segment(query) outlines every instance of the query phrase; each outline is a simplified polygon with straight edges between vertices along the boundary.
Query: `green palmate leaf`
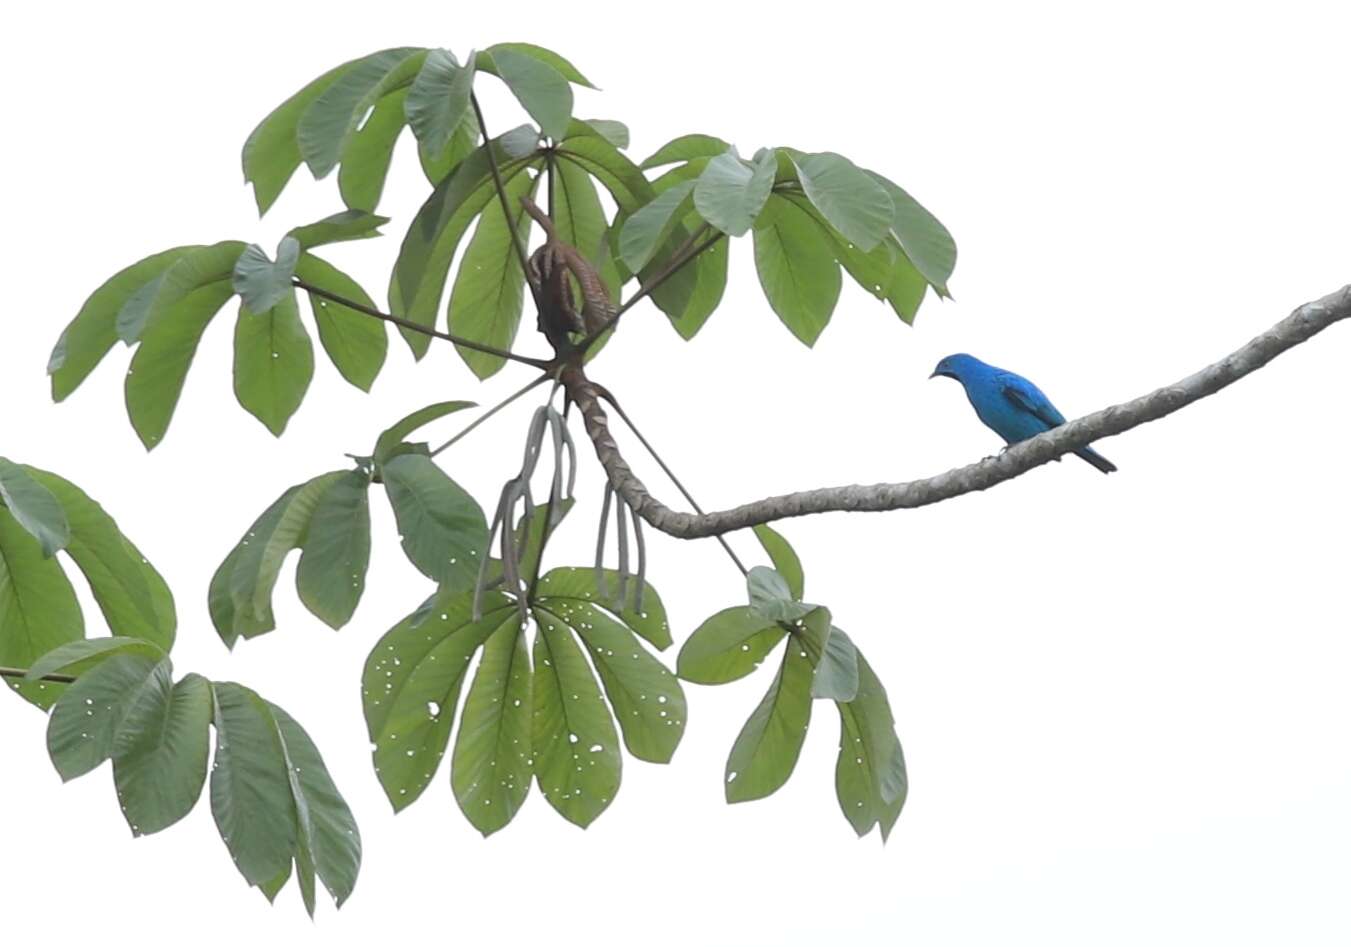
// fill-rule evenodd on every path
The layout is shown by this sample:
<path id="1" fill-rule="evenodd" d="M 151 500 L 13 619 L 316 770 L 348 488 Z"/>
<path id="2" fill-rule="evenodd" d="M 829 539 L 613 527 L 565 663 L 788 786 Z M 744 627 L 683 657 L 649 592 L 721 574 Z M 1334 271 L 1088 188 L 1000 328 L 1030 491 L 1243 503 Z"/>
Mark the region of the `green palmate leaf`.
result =
<path id="1" fill-rule="evenodd" d="M 652 200 L 656 193 L 639 168 L 610 142 L 597 135 L 584 134 L 564 140 L 557 149 L 557 155 L 564 160 L 572 162 L 580 166 L 604 185 L 622 212 L 630 216 Z"/>
<path id="2" fill-rule="evenodd" d="M 787 199 L 814 217 L 832 245 L 836 258 L 855 281 L 877 299 L 888 302 L 905 323 L 912 324 L 929 284 L 902 251 L 894 235 L 889 233 L 885 239 L 866 253 L 832 227 L 803 195 L 788 195 Z"/>
<path id="3" fill-rule="evenodd" d="M 120 654 L 133 654 L 147 657 L 156 662 L 166 656 L 166 652 L 155 643 L 142 639 L 118 636 L 114 637 L 75 640 L 56 648 L 30 663 L 24 680 L 35 681 L 47 675 L 59 673 L 77 676 L 91 669 L 111 657 Z"/>
<path id="4" fill-rule="evenodd" d="M 334 629 L 339 629 L 350 620 L 362 595 L 370 556 L 371 537 L 368 492 L 370 475 L 362 471 L 351 471 L 331 482 L 320 496 L 310 520 L 296 574 L 298 594 L 305 606 L 317 617 Z"/>
<path id="5" fill-rule="evenodd" d="M 810 346 L 814 343 L 830 319 L 841 288 L 841 279 L 832 244 L 809 214 L 786 199 L 772 194 L 754 231 L 754 248 L 757 271 L 764 294 L 777 315 L 799 340 Z"/>
<path id="6" fill-rule="evenodd" d="M 687 715 L 685 698 L 676 678 L 643 648 L 633 630 L 592 604 L 566 599 L 538 598 L 535 607 L 537 621 L 541 624 L 550 619 L 571 629 L 588 650 L 619 724 L 629 751 L 638 758 L 659 763 L 669 762 L 683 735 Z"/>
<path id="7" fill-rule="evenodd" d="M 491 48 L 479 56 L 480 67 L 499 76 L 528 114 L 537 122 L 544 135 L 560 141 L 566 134 L 571 117 L 573 96 L 569 82 L 554 66 L 542 59 L 502 45 Z M 482 64 L 485 54 L 490 65 Z"/>
<path id="8" fill-rule="evenodd" d="M 839 629 L 829 625 L 829 613 L 824 609 L 817 609 L 823 616 L 815 620 L 811 614 L 804 620 L 806 624 L 818 619 L 827 623 L 828 633 L 824 637 L 825 643 L 820 655 L 816 657 L 817 667 L 813 684 L 813 697 L 847 702 L 855 699 L 859 686 L 859 658 L 856 648 L 846 634 Z"/>
<path id="9" fill-rule="evenodd" d="M 493 597 L 491 618 L 485 610 L 484 625 L 475 623 L 473 635 L 488 632 L 483 655 L 466 698 L 452 759 L 452 786 L 457 802 L 468 820 L 485 836 L 508 825 L 529 794 L 532 772 L 532 677 L 523 632 L 515 605 Z"/>
<path id="10" fill-rule="evenodd" d="M 280 436 L 303 399 L 313 375 L 314 359 L 312 342 L 300 319 L 296 296 L 289 289 L 271 309 L 259 313 L 241 304 L 235 333 L 234 360 L 234 390 L 240 405 L 257 418 L 276 436 Z"/>
<path id="11" fill-rule="evenodd" d="M 658 195 L 626 220 L 621 230 L 619 246 L 621 259 L 630 270 L 637 271 L 644 268 L 693 204 L 692 194 L 695 187 L 694 182 L 682 182 L 671 187 Z"/>
<path id="12" fill-rule="evenodd" d="M 44 556 L 40 545 L 6 509 L 0 509 L 0 666 L 28 667 L 41 656 L 63 645 L 84 638 L 84 621 L 73 589 L 56 559 Z M 66 686 L 47 682 L 21 682 L 5 679 L 9 686 L 27 700 L 45 709 L 60 695 Z"/>
<path id="13" fill-rule="evenodd" d="M 387 356 L 388 340 L 384 323 L 358 311 L 314 294 L 308 294 L 321 342 L 331 362 L 348 382 L 364 391 L 369 391 Z M 374 308 L 374 303 L 361 287 L 349 276 L 326 261 L 304 252 L 297 263 L 296 276 L 310 284 L 367 307 Z"/>
<path id="14" fill-rule="evenodd" d="M 861 838 L 875 825 L 880 824 L 883 840 L 887 838 L 904 804 L 907 788 L 904 759 L 900 744 L 895 734 L 892 713 L 883 686 L 861 654 L 858 658 L 859 684 L 856 697 L 851 702 L 837 702 L 841 720 L 840 748 L 836 768 L 836 790 L 842 812 Z"/>
<path id="15" fill-rule="evenodd" d="M 955 266 L 957 251 L 951 234 L 934 216 L 902 189 L 881 175 L 866 172 L 889 193 L 894 209 L 891 231 L 903 251 L 916 268 L 941 296 L 948 296 L 947 283 Z"/>
<path id="16" fill-rule="evenodd" d="M 407 47 L 380 51 L 353 62 L 307 106 L 296 125 L 296 137 L 301 155 L 315 177 L 322 179 L 338 165 L 345 149 L 368 111 L 378 104 L 382 96 L 409 86 L 421 65 L 427 51 Z"/>
<path id="17" fill-rule="evenodd" d="M 692 284 L 687 293 L 668 296 L 660 290 L 654 296 L 654 300 L 667 316 L 675 330 L 686 340 L 693 338 L 720 304 L 727 282 L 729 247 L 728 241 L 721 240 L 701 252 L 685 269 L 692 275 Z"/>
<path id="18" fill-rule="evenodd" d="M 27 470 L 4 457 L 0 457 L 0 502 L 21 526 L 39 542 L 44 556 L 50 557 L 66 546 L 70 538 L 70 526 L 61 504 L 48 488 L 33 478 Z"/>
<path id="19" fill-rule="evenodd" d="M 363 676 L 363 704 L 373 751 L 373 761 L 380 783 L 397 813 L 419 797 L 440 765 L 447 746 L 459 696 L 473 653 L 493 634 L 510 623 L 514 627 L 520 621 L 515 605 L 497 592 L 484 595 L 482 620 L 473 621 L 472 592 L 438 592 L 426 606 L 403 620 L 380 639 L 367 660 Z M 482 815 L 496 819 L 502 815 L 501 806 Z"/>
<path id="20" fill-rule="evenodd" d="M 405 105 L 407 120 L 419 142 L 429 153 L 439 155 L 445 151 L 469 110 L 475 67 L 475 56 L 471 53 L 463 68 L 448 50 L 434 49 L 429 51 L 421 69 L 411 87 Z"/>
<path id="21" fill-rule="evenodd" d="M 764 620 L 773 621 L 793 621 L 811 612 L 811 606 L 804 605 L 795 599 L 788 581 L 774 569 L 761 566 L 751 568 L 747 578 L 748 595 L 752 610 Z"/>
<path id="22" fill-rule="evenodd" d="M 618 120 L 598 119 L 581 119 L 581 124 L 585 126 L 615 147 L 621 149 L 628 149 L 630 142 L 630 132 L 628 126 Z M 572 132 L 570 128 L 569 137 Z"/>
<path id="23" fill-rule="evenodd" d="M 240 685 L 228 682 L 211 684 L 214 701 L 214 724 L 217 732 L 215 756 L 210 779 L 211 806 L 215 821 L 238 870 L 250 885 L 266 885 L 288 869 L 297 840 L 297 813 L 288 776 L 288 767 L 269 707 L 256 693 Z"/>
<path id="24" fill-rule="evenodd" d="M 579 608 L 586 605 L 599 605 L 620 619 L 623 624 L 659 650 L 667 648 L 672 642 L 668 620 L 661 598 L 651 585 L 645 583 L 641 593 L 642 605 L 640 609 L 633 608 L 636 577 L 628 576 L 625 597 L 619 600 L 620 574 L 613 570 L 603 569 L 601 577 L 603 588 L 597 589 L 595 570 L 590 568 L 555 568 L 541 577 L 536 590 L 536 599 L 560 603 L 554 607 Z"/>
<path id="25" fill-rule="evenodd" d="M 146 835 L 160 831 L 177 822 L 190 812 L 200 795 L 206 779 L 208 755 L 208 728 L 213 711 L 210 683 L 197 674 L 189 674 L 173 686 L 163 713 L 162 725 L 150 734 L 153 739 L 136 751 L 114 758 L 115 783 L 123 814 L 135 835 Z"/>
<path id="26" fill-rule="evenodd" d="M 525 278 L 513 241 L 512 227 L 524 245 L 532 222 L 520 202 L 520 197 L 533 194 L 537 178 L 521 173 L 504 186 L 513 222 L 508 225 L 500 202 L 492 202 L 484 210 L 462 260 L 449 298 L 448 319 L 451 332 L 469 340 L 502 349 L 510 349 L 518 330 L 523 309 Z M 457 346 L 457 353 L 481 380 L 495 374 L 506 362 L 502 357 Z"/>
<path id="27" fill-rule="evenodd" d="M 334 481 L 347 475 L 349 471 L 336 471 L 322 475 L 286 491 L 260 516 L 226 557 L 212 578 L 209 594 L 209 608 L 215 628 L 227 646 L 232 647 L 239 637 L 251 638 L 275 629 L 271 605 L 271 596 L 284 559 L 290 551 L 303 545 L 315 507 Z"/>
<path id="28" fill-rule="evenodd" d="M 441 402 L 429 405 L 410 413 L 382 432 L 377 439 L 373 456 L 377 462 L 383 463 L 395 456 L 396 449 L 412 434 L 422 427 L 440 418 L 463 409 L 478 407 L 474 402 L 457 400 Z"/>
<path id="29" fill-rule="evenodd" d="M 538 628 L 534 646 L 534 668 L 532 742 L 535 777 L 545 798 L 563 817 L 585 829 L 609 804 L 619 788 L 621 768 L 618 734 L 587 661 L 567 627 L 547 612 L 537 612 Z"/>
<path id="30" fill-rule="evenodd" d="M 167 659 L 159 661 L 141 654 L 121 653 L 110 657 L 79 677 L 56 702 L 49 720 L 47 742 L 49 755 L 63 781 L 68 781 L 92 770 L 114 755 L 118 749 L 136 749 L 145 731 L 144 724 L 153 720 L 157 696 L 167 692 L 171 684 Z M 124 730 L 123 723 L 133 709 L 138 707 L 139 726 L 133 723 Z M 144 701 L 151 709 L 150 714 L 138 706 Z"/>
<path id="31" fill-rule="evenodd" d="M 125 381 L 125 399 L 132 424 L 145 447 L 152 449 L 160 442 L 172 418 L 191 362 L 207 325 L 234 292 L 230 282 L 235 264 L 246 247 L 240 241 L 227 241 L 188 252 L 168 270 L 154 300 Z"/>
<path id="32" fill-rule="evenodd" d="M 270 904 L 274 903 L 276 897 L 290 879 L 292 871 L 292 864 L 288 863 L 278 875 L 272 879 L 257 886 L 260 891 Z M 313 917 L 313 896 L 307 898 L 306 905 L 307 910 Z M 313 885 L 312 877 L 309 883 Z"/>
<path id="33" fill-rule="evenodd" d="M 251 133 L 243 148 L 242 160 L 245 180 L 252 183 L 260 216 L 269 209 L 302 161 L 296 131 L 300 117 L 318 97 L 357 61 L 351 61 L 332 69 L 307 85 L 267 116 Z"/>
<path id="34" fill-rule="evenodd" d="M 842 156 L 828 153 L 793 155 L 792 159 L 804 191 L 811 202 L 834 228 L 865 252 L 869 251 L 885 238 L 892 226 L 894 211 L 891 199 L 886 189 L 864 171 Z"/>
<path id="35" fill-rule="evenodd" d="M 360 127 L 351 136 L 344 148 L 338 176 L 339 192 L 343 201 L 350 208 L 372 212 L 379 203 L 392 160 L 394 147 L 405 125 L 405 106 L 408 90 L 404 88 L 393 91 L 381 98 Z"/>
<path id="36" fill-rule="evenodd" d="M 492 58 L 496 53 L 505 51 L 533 58 L 551 67 L 570 82 L 590 88 L 596 88 L 573 64 L 557 53 L 543 47 L 527 43 L 514 42 L 496 44 L 478 55 L 478 68 L 492 72 L 494 62 Z"/>
<path id="37" fill-rule="evenodd" d="M 564 161 L 557 161 L 552 167 L 549 180 L 553 199 L 554 220 L 559 239 L 576 248 L 594 263 L 599 261 L 606 229 L 606 216 L 590 176 L 577 165 Z"/>
<path id="38" fill-rule="evenodd" d="M 115 635 L 146 639 L 167 651 L 174 643 L 176 623 L 175 605 L 167 584 L 130 541 L 119 530 L 116 523 L 95 501 L 73 484 L 54 474 L 29 467 L 26 471 L 59 501 L 70 527 L 70 538 L 65 550 L 83 573 L 110 629 Z"/>
<path id="39" fill-rule="evenodd" d="M 645 170 L 703 157 L 709 158 L 726 153 L 731 148 L 730 144 L 717 137 L 703 134 L 690 134 L 676 138 L 664 145 L 642 162 L 641 168 Z"/>
<path id="40" fill-rule="evenodd" d="M 741 236 L 749 230 L 768 198 L 774 183 L 776 164 L 772 154 L 766 154 L 749 166 L 731 152 L 718 155 L 708 162 L 698 179 L 693 196 L 695 206 L 702 218 L 718 229 L 732 236 Z"/>
<path id="41" fill-rule="evenodd" d="M 101 286 L 88 298 L 76 316 L 64 330 L 50 357 L 47 370 L 51 378 L 52 396 L 55 401 L 62 401 L 79 386 L 113 346 L 119 337 L 117 326 L 119 314 L 132 298 L 149 286 L 157 287 L 156 282 L 168 269 L 189 252 L 201 248 L 196 246 L 184 246 L 170 249 L 146 258 L 120 271 Z"/>
<path id="42" fill-rule="evenodd" d="M 722 610 L 707 620 L 686 640 L 679 654 L 677 666 L 679 676 L 688 681 L 704 684 L 723 684 L 742 678 L 755 670 L 769 653 L 783 638 L 786 632 L 778 623 L 766 619 L 748 607 L 741 606 Z"/>
<path id="43" fill-rule="evenodd" d="M 381 475 L 395 515 L 405 553 L 420 571 L 440 584 L 467 587 L 477 577 L 479 557 L 488 542 L 487 525 L 480 507 L 467 493 L 426 456 L 418 454 L 402 454 L 381 465 Z"/>
<path id="44" fill-rule="evenodd" d="M 770 688 L 737 737 L 726 765 L 725 795 L 729 803 L 749 801 L 770 795 L 783 785 L 792 773 L 799 756 L 811 715 L 813 666 L 805 651 L 790 640 L 785 648 L 782 663 Z"/>
<path id="45" fill-rule="evenodd" d="M 479 146 L 481 137 L 477 123 L 471 111 L 466 114 L 454 131 L 448 144 L 441 153 L 432 153 L 424 147 L 419 147 L 419 160 L 427 180 L 434 186 L 446 179 L 453 170 Z"/>
<path id="46" fill-rule="evenodd" d="M 800 560 L 792 547 L 782 535 L 767 525 L 762 524 L 753 528 L 754 534 L 770 558 L 776 571 L 786 581 L 793 599 L 800 601 L 804 594 L 804 575 Z"/>
<path id="47" fill-rule="evenodd" d="M 405 237 L 393 270 L 389 292 L 391 309 L 395 314 L 428 327 L 434 327 L 450 266 L 461 238 L 473 220 L 496 196 L 488 157 L 490 152 L 500 167 L 504 183 L 510 182 L 531 163 L 508 154 L 523 145 L 523 134 L 534 135 L 534 129 L 522 126 L 477 149 L 461 162 L 452 174 L 438 185 L 414 218 Z M 421 358 L 430 344 L 430 336 L 405 329 L 403 335 L 417 358 Z M 513 144 L 512 136 L 522 140 Z"/>
<path id="48" fill-rule="evenodd" d="M 320 754 L 306 731 L 283 708 L 267 703 L 284 758 L 296 819 L 296 863 L 307 871 L 315 872 L 340 908 L 355 887 L 361 861 L 361 843 L 357 826 L 350 810 L 335 786 Z M 306 897 L 308 912 L 313 916 L 313 893 Z M 308 886 L 313 891 L 312 879 Z"/>
<path id="49" fill-rule="evenodd" d="M 239 294 L 244 305 L 256 312 L 265 312 L 277 306 L 284 298 L 292 293 L 292 280 L 302 245 L 296 236 L 286 236 L 279 242 L 276 262 L 269 259 L 264 251 L 255 244 L 248 245 L 239 257 L 233 270 L 232 285 L 235 292 Z"/>
<path id="50" fill-rule="evenodd" d="M 318 246 L 348 241 L 373 238 L 380 236 L 378 228 L 389 222 L 389 218 L 376 215 L 367 211 L 350 209 L 336 213 L 310 224 L 294 228 L 287 234 L 299 244 L 300 250 L 308 250 Z"/>

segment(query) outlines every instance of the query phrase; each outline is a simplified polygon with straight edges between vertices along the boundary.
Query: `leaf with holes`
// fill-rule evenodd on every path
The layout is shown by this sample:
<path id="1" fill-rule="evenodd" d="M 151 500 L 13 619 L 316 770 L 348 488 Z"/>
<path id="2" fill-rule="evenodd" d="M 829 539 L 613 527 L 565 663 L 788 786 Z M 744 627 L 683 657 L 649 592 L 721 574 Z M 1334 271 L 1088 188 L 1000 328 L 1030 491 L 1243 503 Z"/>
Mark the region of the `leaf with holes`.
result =
<path id="1" fill-rule="evenodd" d="M 161 725 L 151 735 L 152 739 L 136 751 L 113 759 L 115 783 L 123 814 L 135 835 L 146 835 L 156 833 L 179 821 L 190 812 L 200 795 L 206 780 L 208 756 L 208 727 L 213 713 L 210 683 L 199 675 L 188 674 L 175 684 L 169 694 Z"/>
<path id="2" fill-rule="evenodd" d="M 861 838 L 875 825 L 880 825 L 883 841 L 887 839 L 904 804 L 907 792 L 907 782 L 903 752 L 894 730 L 894 720 L 884 688 L 865 659 L 858 655 L 859 685 L 853 701 L 837 703 L 841 721 L 840 745 L 836 768 L 836 792 L 842 812 Z"/>
<path id="3" fill-rule="evenodd" d="M 517 606 L 493 595 L 490 613 L 485 606 L 484 625 L 476 625 L 476 633 L 488 631 L 483 655 L 466 698 L 452 759 L 452 787 L 458 804 L 468 820 L 485 836 L 506 826 L 512 819 L 528 795 L 532 776 L 532 692 L 534 685 Z"/>
<path id="4" fill-rule="evenodd" d="M 758 668 L 768 654 L 783 638 L 786 632 L 777 622 L 765 618 L 746 605 L 721 610 L 701 624 L 682 646 L 676 667 L 681 678 L 699 684 L 723 684 L 745 677 Z"/>
<path id="5" fill-rule="evenodd" d="M 416 610 L 383 636 L 368 656 L 362 680 L 363 705 L 378 779 L 396 812 L 411 804 L 425 790 L 445 754 L 461 690 L 474 652 L 508 621 L 518 623 L 517 607 L 498 592 L 484 595 L 482 620 L 472 620 L 472 592 L 438 592 L 424 609 Z"/>
<path id="6" fill-rule="evenodd" d="M 685 697 L 675 676 L 645 650 L 634 630 L 595 604 L 567 598 L 539 596 L 533 604 L 537 622 L 541 624 L 550 619 L 571 629 L 590 655 L 630 753 L 643 760 L 661 763 L 669 762 L 683 735 L 687 714 Z"/>
<path id="7" fill-rule="evenodd" d="M 537 611 L 538 626 L 533 650 L 535 671 L 533 690 L 532 744 L 535 777 L 545 798 L 567 820 L 585 828 L 608 807 L 619 787 L 621 772 L 619 738 L 599 688 L 584 655 L 567 627 L 547 612 Z"/>
<path id="8" fill-rule="evenodd" d="M 241 304 L 235 332 L 234 359 L 234 390 L 240 405 L 264 424 L 274 436 L 281 436 L 293 414 L 298 410 L 313 377 L 314 359 L 312 342 L 300 319 L 295 294 L 288 289 L 272 308 L 259 312 Z"/>
<path id="9" fill-rule="evenodd" d="M 156 660 L 141 653 L 125 652 L 111 656 L 78 678 L 55 703 L 48 723 L 47 742 L 49 756 L 64 782 L 89 772 L 120 751 L 139 749 L 161 705 L 171 686 L 169 659 Z M 122 726 L 134 709 L 139 719 Z"/>
<path id="10" fill-rule="evenodd" d="M 805 651 L 790 639 L 783 650 L 782 663 L 768 691 L 739 733 L 727 761 L 725 775 L 725 795 L 729 804 L 764 798 L 779 789 L 789 778 L 799 757 L 811 716 L 813 667 Z"/>

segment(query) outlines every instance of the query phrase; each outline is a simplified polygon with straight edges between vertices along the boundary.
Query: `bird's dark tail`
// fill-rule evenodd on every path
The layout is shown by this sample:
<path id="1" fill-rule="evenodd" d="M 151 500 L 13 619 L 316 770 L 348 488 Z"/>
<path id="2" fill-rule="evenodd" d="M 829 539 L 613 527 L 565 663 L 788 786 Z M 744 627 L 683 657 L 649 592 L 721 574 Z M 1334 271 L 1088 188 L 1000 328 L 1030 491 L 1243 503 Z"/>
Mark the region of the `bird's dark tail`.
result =
<path id="1" fill-rule="evenodd" d="M 1090 447 L 1086 447 L 1073 452 L 1078 456 L 1105 474 L 1117 471 L 1118 469 L 1115 465 Z"/>

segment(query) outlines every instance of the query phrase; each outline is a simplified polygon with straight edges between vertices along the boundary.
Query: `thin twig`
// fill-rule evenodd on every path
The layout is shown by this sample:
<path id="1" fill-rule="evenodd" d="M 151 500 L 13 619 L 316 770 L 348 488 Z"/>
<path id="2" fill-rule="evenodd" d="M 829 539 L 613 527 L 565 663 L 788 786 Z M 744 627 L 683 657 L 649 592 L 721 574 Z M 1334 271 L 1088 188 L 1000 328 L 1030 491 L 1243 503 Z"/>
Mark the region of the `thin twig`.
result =
<path id="1" fill-rule="evenodd" d="M 642 445 L 657 463 L 668 478 L 696 512 L 702 516 L 703 510 L 673 471 L 642 433 L 608 390 L 597 386 L 600 394 L 611 406 Z M 723 535 L 716 535 L 715 539 L 719 542 L 733 562 L 743 575 L 748 575 L 748 570 Z"/>
<path id="2" fill-rule="evenodd" d="M 491 174 L 504 216 L 504 222 L 509 230 L 512 243 L 518 258 L 522 274 L 527 277 L 525 281 L 530 290 L 537 311 L 542 309 L 542 301 L 539 290 L 528 277 L 529 271 L 527 252 L 513 221 L 512 212 L 493 150 L 493 144 L 488 134 L 482 110 L 475 94 L 471 92 L 470 101 L 485 142 L 484 146 Z"/>
<path id="3" fill-rule="evenodd" d="M 294 276 L 292 282 L 294 286 L 311 294 L 333 302 L 360 313 L 423 334 L 448 341 L 465 348 L 543 369 L 551 365 L 548 361 L 526 356 L 467 339 L 431 328 L 401 317 L 386 313 L 374 308 L 331 292 Z"/>
<path id="4" fill-rule="evenodd" d="M 454 436 L 431 452 L 430 456 L 435 457 L 459 441 L 496 414 L 535 388 L 551 379 L 551 375 L 547 373 L 538 377 L 481 415 Z"/>
<path id="5" fill-rule="evenodd" d="M 76 677 L 68 674 L 52 673 L 40 677 L 35 680 L 39 681 L 57 683 L 75 683 Z M 6 667 L 0 667 L 0 677 L 22 679 L 26 677 L 28 670 L 20 668 Z"/>
<path id="6" fill-rule="evenodd" d="M 702 243 L 694 247 L 682 256 L 679 251 L 673 254 L 671 262 L 655 276 L 642 285 L 639 291 L 617 308 L 614 314 L 599 327 L 579 343 L 577 350 L 584 353 L 601 337 L 613 328 L 619 319 L 638 302 L 647 297 L 692 260 L 724 238 L 725 234 L 718 232 Z M 698 231 L 682 246 L 691 247 L 698 235 L 706 231 L 709 227 L 706 225 Z"/>

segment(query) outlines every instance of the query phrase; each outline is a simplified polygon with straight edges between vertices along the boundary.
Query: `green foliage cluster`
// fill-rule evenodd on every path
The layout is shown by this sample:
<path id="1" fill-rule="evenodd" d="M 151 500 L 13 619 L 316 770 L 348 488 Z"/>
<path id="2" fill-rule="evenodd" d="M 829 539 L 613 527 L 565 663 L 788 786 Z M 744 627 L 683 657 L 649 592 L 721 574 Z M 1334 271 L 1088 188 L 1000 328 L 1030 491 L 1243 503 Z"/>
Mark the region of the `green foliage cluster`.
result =
<path id="1" fill-rule="evenodd" d="M 845 274 L 909 324 L 929 289 L 944 296 L 957 254 L 949 232 L 900 186 L 836 153 L 763 146 L 747 158 L 718 136 L 685 134 L 635 162 L 623 123 L 574 117 L 573 87 L 592 84 L 562 56 L 531 44 L 504 43 L 458 58 L 446 49 L 392 48 L 341 64 L 307 85 L 266 116 L 244 143 L 242 169 L 264 214 L 303 164 L 317 180 L 336 172 L 342 211 L 290 230 L 272 254 L 241 239 L 176 247 L 135 262 L 97 288 L 62 334 L 48 365 L 54 398 L 64 400 L 121 341 L 134 350 L 124 383 L 128 416 L 148 450 L 164 439 L 201 337 L 231 297 L 240 297 L 234 340 L 234 388 L 239 403 L 278 437 L 302 403 L 315 369 L 314 348 L 297 300 L 305 292 L 327 360 L 354 386 L 368 391 L 387 360 L 386 322 L 395 323 L 416 360 L 445 337 L 479 379 L 521 360 L 556 378 L 564 352 L 548 363 L 513 353 L 529 289 L 524 253 L 534 226 L 520 199 L 547 202 L 556 239 L 573 247 L 596 269 L 612 300 L 650 298 L 683 339 L 694 338 L 719 305 L 727 279 L 729 240 L 749 234 L 763 295 L 787 330 L 811 346 L 833 317 Z M 476 405 L 460 400 L 430 405 L 389 426 L 353 464 L 293 485 L 255 519 L 212 577 L 207 608 L 226 646 L 275 630 L 272 595 L 287 555 L 299 549 L 295 586 L 302 604 L 333 629 L 349 623 L 363 594 L 371 550 L 370 489 L 383 487 L 408 558 L 436 590 L 375 644 L 361 679 L 376 776 L 397 811 L 421 796 L 449 750 L 451 787 L 464 816 L 485 836 L 508 825 L 534 785 L 561 816 L 582 827 L 600 815 L 619 791 L 623 755 L 664 764 L 676 753 L 688 714 L 681 681 L 717 686 L 746 677 L 779 648 L 773 682 L 731 749 L 724 778 L 729 803 L 760 799 L 781 787 L 794 770 L 817 699 L 834 702 L 842 725 L 835 783 L 842 812 L 859 835 L 891 832 L 906 797 L 905 763 L 884 689 L 866 660 L 824 606 L 803 602 L 804 569 L 788 541 L 765 525 L 754 531 L 772 565 L 748 570 L 747 601 L 714 614 L 684 641 L 674 674 L 653 654 L 673 644 L 663 600 L 647 581 L 640 519 L 631 516 L 640 567 L 629 571 L 624 506 L 617 508 L 620 568 L 603 567 L 607 494 L 595 566 L 543 568 L 548 537 L 574 506 L 575 449 L 551 394 L 532 425 L 521 475 L 506 486 L 493 518 L 434 461 L 442 449 L 412 438 L 424 426 Z M 312 911 L 316 875 L 339 903 L 350 893 L 360 853 L 354 824 L 303 730 L 281 710 L 241 686 L 170 675 L 174 607 L 164 583 L 91 500 L 56 476 L 0 461 L 0 660 L 29 671 L 14 688 L 52 713 L 51 757 L 64 777 L 78 775 L 110 757 L 135 831 L 157 831 L 183 815 L 202 789 L 209 726 L 217 731 L 212 808 L 241 873 L 271 898 L 293 872 Z M 314 252 L 335 242 L 376 238 L 389 219 L 376 213 L 397 141 L 409 127 L 431 192 L 409 223 L 388 283 L 387 315 L 356 280 Z M 74 594 L 52 555 L 63 549 L 85 573 L 116 638 L 85 640 Z M 492 137 L 473 90 L 483 74 L 504 83 L 531 122 Z M 530 482 L 548 436 L 556 455 L 548 503 L 534 504 Z"/>

